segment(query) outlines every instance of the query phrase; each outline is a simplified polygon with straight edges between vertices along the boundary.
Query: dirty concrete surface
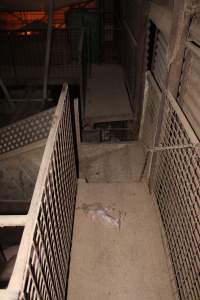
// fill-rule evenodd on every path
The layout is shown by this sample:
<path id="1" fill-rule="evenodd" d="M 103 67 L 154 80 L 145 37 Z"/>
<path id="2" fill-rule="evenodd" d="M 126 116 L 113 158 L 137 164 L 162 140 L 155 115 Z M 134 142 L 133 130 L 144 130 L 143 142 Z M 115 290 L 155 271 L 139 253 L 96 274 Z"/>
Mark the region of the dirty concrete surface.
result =
<path id="1" fill-rule="evenodd" d="M 144 163 L 144 152 L 142 146 L 139 142 L 132 142 L 134 143 L 126 144 L 81 144 L 80 157 L 80 178 L 85 178 L 89 182 L 131 182 L 138 181 L 140 176 L 141 171 Z"/>
<path id="2" fill-rule="evenodd" d="M 172 291 L 165 253 L 162 241 L 159 221 L 154 202 L 149 193 L 145 180 L 138 182 L 139 176 L 144 160 L 142 149 L 139 143 L 128 145 L 82 145 L 80 159 L 81 175 L 83 179 L 79 179 L 72 249 L 68 293 L 68 300 L 139 300 L 169 300 L 173 299 Z"/>

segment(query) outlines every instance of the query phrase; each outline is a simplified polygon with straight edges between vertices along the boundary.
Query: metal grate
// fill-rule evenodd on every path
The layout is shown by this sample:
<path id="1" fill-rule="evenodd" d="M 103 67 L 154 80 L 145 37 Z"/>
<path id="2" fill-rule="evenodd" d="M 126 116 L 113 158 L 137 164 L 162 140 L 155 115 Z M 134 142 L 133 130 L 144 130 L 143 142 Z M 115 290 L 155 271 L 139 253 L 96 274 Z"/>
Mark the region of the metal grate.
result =
<path id="1" fill-rule="evenodd" d="M 164 116 L 160 144 L 161 148 L 166 147 L 172 147 L 159 152 L 153 188 L 154 192 L 159 208 L 168 244 L 168 253 L 171 258 L 174 274 L 174 279 L 177 285 L 176 293 L 180 296 L 180 299 L 189 300 L 199 300 L 200 298 L 200 211 L 200 152 L 199 148 L 190 146 L 199 142 L 179 107 L 171 95 L 168 95 L 165 103 Z M 180 145 L 180 148 L 175 148 Z"/>
<path id="2" fill-rule="evenodd" d="M 0 298 L 6 295 L 8 299 L 53 299 L 62 300 L 66 299 L 66 294 L 68 278 L 69 264 L 75 203 L 77 186 L 77 181 L 71 118 L 70 105 L 68 89 L 65 84 L 61 94 L 47 142 L 42 162 L 36 184 L 29 212 L 26 219 L 25 227 L 13 272 L 7 290 L 0 290 Z M 13 223 L 16 221 L 13 216 Z"/>
<path id="3" fill-rule="evenodd" d="M 47 138 L 49 133 L 53 116 L 55 109 L 50 109 L 45 111 L 44 111 L 22 120 L 0 129 L 0 155 L 10 151 L 12 151 L 17 149 L 39 141 Z"/>
<path id="4" fill-rule="evenodd" d="M 68 276 L 69 260 L 71 245 L 72 232 L 77 181 L 74 154 L 72 130 L 71 124 L 70 107 L 69 99 L 61 99 L 60 107 L 61 109 L 58 115 L 58 121 L 55 127 L 56 131 L 51 149 L 45 148 L 51 152 L 50 158 L 47 164 L 47 168 L 44 185 L 41 191 L 39 199 L 39 209 L 37 215 L 35 213 L 35 224 L 25 273 L 23 283 L 23 290 L 20 299 L 65 299 Z"/>
<path id="5" fill-rule="evenodd" d="M 146 99 L 146 104 L 144 108 L 144 115 L 142 123 L 141 139 L 145 146 L 145 151 L 151 155 L 149 184 L 155 197 L 159 209 L 164 235 L 165 246 L 169 259 L 173 284 L 177 298 L 183 300 L 200 300 L 200 203 L 200 146 L 199 141 L 181 109 L 175 100 L 169 92 L 163 91 L 166 95 L 161 93 L 155 81 L 150 73 L 147 75 L 148 89 Z M 160 135 L 159 140 L 156 139 L 158 134 Z M 153 157 L 153 164 L 151 164 Z"/>
<path id="6" fill-rule="evenodd" d="M 40 84 L 44 76 L 44 60 L 45 56 L 46 34 L 46 30 L 34 30 L 28 31 L 18 30 L 6 31 L 0 31 L 0 39 L 1 43 L 0 52 L 0 77 L 8 84 L 22 85 L 31 81 L 31 83 Z M 81 32 L 77 30 L 72 33 L 64 29 L 54 29 L 52 33 L 52 42 L 50 62 L 48 82 L 51 84 L 63 84 L 64 80 L 70 80 L 70 82 L 79 82 L 80 76 L 79 54 L 78 49 Z"/>

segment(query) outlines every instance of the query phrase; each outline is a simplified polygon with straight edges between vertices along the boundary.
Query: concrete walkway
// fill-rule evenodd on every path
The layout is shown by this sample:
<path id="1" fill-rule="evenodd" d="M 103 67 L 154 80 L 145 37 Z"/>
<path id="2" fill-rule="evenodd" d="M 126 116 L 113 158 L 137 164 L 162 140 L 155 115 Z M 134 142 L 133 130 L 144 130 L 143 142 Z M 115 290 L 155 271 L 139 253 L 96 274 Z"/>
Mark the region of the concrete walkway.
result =
<path id="1" fill-rule="evenodd" d="M 68 296 L 67 300 L 173 300 L 165 254 L 162 242 L 158 218 L 154 203 L 149 193 L 145 182 L 138 182 L 136 172 L 131 171 L 135 168 L 137 172 L 141 169 L 142 155 L 136 156 L 141 150 L 139 145 L 134 144 L 127 146 L 112 145 L 108 146 L 93 145 L 91 151 L 85 150 L 81 157 L 85 164 L 81 171 L 84 178 L 84 170 L 88 178 L 87 183 L 83 178 L 79 181 L 71 259 Z M 98 175 L 92 182 L 92 177 L 98 169 Z M 86 164 L 93 166 L 89 171 Z M 104 159 L 107 152 L 107 160 Z"/>

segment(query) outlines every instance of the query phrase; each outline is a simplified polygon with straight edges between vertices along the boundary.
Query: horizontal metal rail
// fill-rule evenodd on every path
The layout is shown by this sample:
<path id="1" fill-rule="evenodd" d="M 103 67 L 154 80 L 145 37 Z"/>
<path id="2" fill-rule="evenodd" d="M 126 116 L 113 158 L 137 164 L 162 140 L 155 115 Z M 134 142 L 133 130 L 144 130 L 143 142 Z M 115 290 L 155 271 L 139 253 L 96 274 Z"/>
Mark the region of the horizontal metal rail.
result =
<path id="1" fill-rule="evenodd" d="M 10 227 L 25 226 L 27 219 L 27 215 L 0 215 L 0 225 L 1 229 L 3 227 Z"/>

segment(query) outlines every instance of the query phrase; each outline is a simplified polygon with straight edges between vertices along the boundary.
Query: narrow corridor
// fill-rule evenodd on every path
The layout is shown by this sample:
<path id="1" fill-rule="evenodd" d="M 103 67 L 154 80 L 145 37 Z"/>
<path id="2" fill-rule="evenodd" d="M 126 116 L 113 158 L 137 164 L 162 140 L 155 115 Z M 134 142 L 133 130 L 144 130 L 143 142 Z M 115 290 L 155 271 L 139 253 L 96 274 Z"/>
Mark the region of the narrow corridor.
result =
<path id="1" fill-rule="evenodd" d="M 87 158 L 81 158 L 84 162 L 81 166 L 81 177 L 87 176 L 87 180 L 79 179 L 78 192 L 76 207 L 74 233 L 73 238 L 68 297 L 69 300 L 100 300 L 105 299 L 122 300 L 169 300 L 173 299 L 166 259 L 161 237 L 158 218 L 153 200 L 149 193 L 145 182 L 138 181 L 143 159 L 141 149 L 137 142 L 130 145 L 93 145 L 87 146 Z M 91 169 L 87 169 L 87 163 L 91 165 Z M 128 168 L 128 173 L 123 171 Z"/>

